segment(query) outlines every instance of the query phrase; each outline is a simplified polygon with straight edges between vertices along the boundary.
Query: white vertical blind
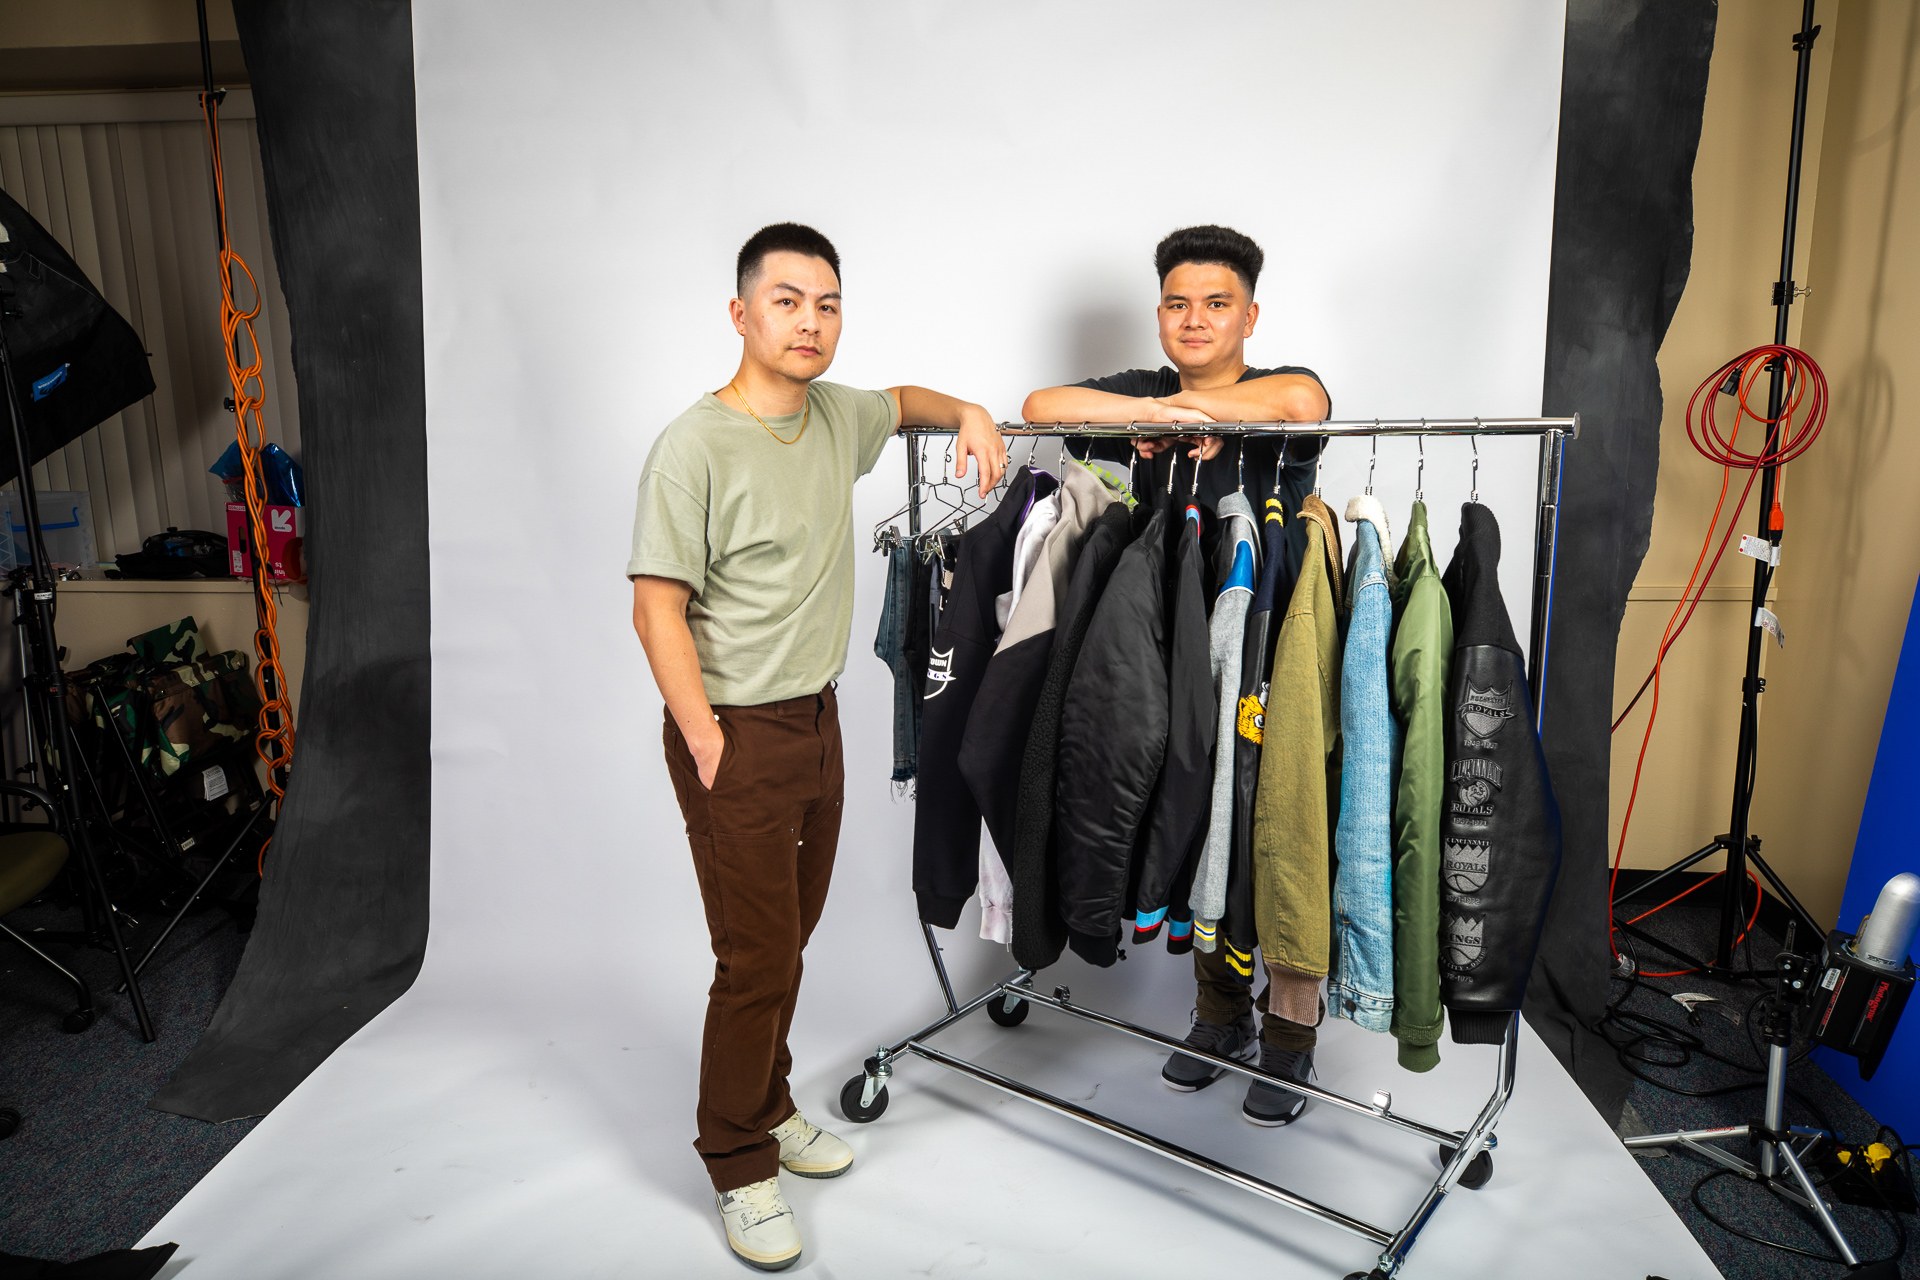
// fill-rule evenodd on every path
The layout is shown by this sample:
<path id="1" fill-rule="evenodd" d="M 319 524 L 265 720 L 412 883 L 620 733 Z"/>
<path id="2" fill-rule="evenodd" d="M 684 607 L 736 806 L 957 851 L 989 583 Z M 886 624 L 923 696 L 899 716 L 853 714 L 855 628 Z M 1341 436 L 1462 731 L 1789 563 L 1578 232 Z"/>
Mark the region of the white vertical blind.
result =
<path id="1" fill-rule="evenodd" d="M 143 539 L 170 526 L 225 532 L 225 493 L 207 470 L 234 437 L 234 419 L 222 403 L 231 393 L 221 339 L 217 245 L 211 177 L 203 126 L 194 119 L 108 123 L 0 124 L 0 186 L 48 229 L 145 341 L 156 386 L 154 394 L 103 423 L 34 467 L 35 484 L 53 490 L 83 489 L 90 492 L 98 556 L 138 551 Z M 263 356 L 266 438 L 299 457 L 299 436 L 286 308 L 273 258 L 254 120 L 222 116 L 229 228 L 235 249 L 251 267 L 265 297 L 254 325 Z M 247 305 L 244 280 L 236 287 L 236 302 Z M 86 115 L 104 115 L 97 98 Z"/>

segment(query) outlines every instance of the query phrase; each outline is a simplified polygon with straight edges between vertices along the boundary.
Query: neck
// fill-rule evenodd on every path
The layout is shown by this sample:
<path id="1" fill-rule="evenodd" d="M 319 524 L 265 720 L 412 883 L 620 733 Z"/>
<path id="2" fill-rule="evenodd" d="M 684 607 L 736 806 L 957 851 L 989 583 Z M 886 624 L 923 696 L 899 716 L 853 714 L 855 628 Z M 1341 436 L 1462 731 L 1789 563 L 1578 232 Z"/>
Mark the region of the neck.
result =
<path id="1" fill-rule="evenodd" d="M 1181 390 L 1186 391 L 1201 391 L 1216 390 L 1236 384 L 1248 367 L 1237 353 L 1232 359 L 1200 370 L 1180 370 Z"/>
<path id="2" fill-rule="evenodd" d="M 728 388 L 723 388 L 715 394 L 730 407 L 745 410 L 750 404 L 752 412 L 764 418 L 798 413 L 804 408 L 808 381 L 794 380 L 744 356 Z"/>

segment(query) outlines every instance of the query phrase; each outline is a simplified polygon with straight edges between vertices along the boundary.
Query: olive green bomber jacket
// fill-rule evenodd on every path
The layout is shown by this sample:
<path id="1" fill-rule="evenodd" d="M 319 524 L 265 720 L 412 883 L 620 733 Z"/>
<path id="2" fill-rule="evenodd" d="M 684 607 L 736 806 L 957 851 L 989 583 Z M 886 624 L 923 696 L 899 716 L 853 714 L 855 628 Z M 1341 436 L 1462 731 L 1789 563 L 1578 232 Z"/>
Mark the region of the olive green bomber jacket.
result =
<path id="1" fill-rule="evenodd" d="M 1400 1066 L 1420 1073 L 1429 1070 L 1440 1061 L 1437 1046 L 1444 1025 L 1439 976 L 1439 894 L 1443 860 L 1441 830 L 1445 804 L 1445 741 L 1449 669 L 1454 642 L 1450 603 L 1432 555 L 1425 503 L 1414 503 L 1408 531 L 1396 559 L 1393 595 L 1395 618 L 1389 665 L 1390 703 L 1403 737 L 1393 810 L 1394 1009 L 1390 1030 L 1397 1041 Z"/>
<path id="2" fill-rule="evenodd" d="M 1255 803 L 1252 856 L 1256 925 L 1271 984 L 1268 996 L 1270 1011 L 1294 1023 L 1313 1027 L 1320 1019 L 1319 985 L 1329 971 L 1332 835 L 1337 820 L 1341 770 L 1341 722 L 1340 717 L 1342 566 L 1338 519 L 1317 497 L 1307 497 L 1299 514 L 1309 531 L 1306 552 L 1276 640 Z"/>

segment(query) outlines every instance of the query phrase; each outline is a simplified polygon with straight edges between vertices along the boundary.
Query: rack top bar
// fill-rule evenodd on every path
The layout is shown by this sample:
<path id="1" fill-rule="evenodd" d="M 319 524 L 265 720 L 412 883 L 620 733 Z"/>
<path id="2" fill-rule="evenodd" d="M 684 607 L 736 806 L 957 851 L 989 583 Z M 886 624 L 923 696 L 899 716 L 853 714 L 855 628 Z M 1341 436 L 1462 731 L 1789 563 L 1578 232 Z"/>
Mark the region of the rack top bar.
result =
<path id="1" fill-rule="evenodd" d="M 1579 436 L 1580 417 L 1386 419 L 1307 422 L 1162 423 L 1155 422 L 1099 423 L 997 423 L 1000 434 L 1012 436 L 1114 436 L 1147 437 L 1208 435 L 1235 436 L 1278 433 L 1323 436 L 1535 436 L 1550 435 Z M 950 427 L 902 426 L 900 434 L 912 436 L 939 436 L 956 434 Z"/>

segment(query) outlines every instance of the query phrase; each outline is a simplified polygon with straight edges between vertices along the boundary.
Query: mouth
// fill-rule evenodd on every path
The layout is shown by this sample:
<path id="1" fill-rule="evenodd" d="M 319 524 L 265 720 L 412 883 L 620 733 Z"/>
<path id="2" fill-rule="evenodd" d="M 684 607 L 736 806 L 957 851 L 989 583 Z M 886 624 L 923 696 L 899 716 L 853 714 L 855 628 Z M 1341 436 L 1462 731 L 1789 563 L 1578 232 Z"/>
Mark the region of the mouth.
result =
<path id="1" fill-rule="evenodd" d="M 789 349 L 804 356 L 817 356 L 820 354 L 818 348 L 808 345 L 800 345 Z"/>

